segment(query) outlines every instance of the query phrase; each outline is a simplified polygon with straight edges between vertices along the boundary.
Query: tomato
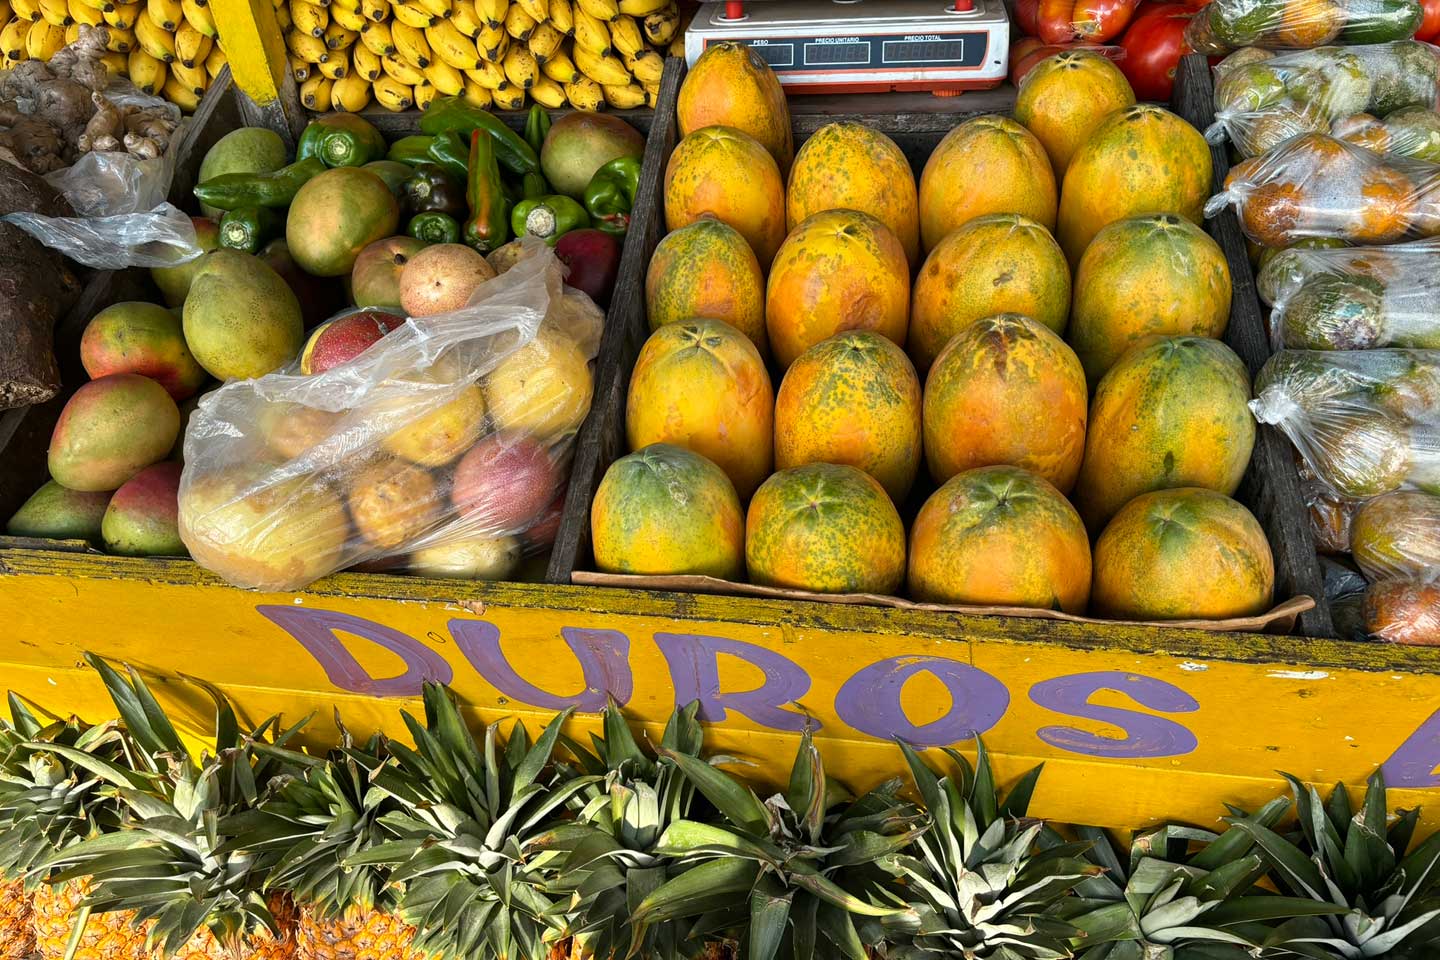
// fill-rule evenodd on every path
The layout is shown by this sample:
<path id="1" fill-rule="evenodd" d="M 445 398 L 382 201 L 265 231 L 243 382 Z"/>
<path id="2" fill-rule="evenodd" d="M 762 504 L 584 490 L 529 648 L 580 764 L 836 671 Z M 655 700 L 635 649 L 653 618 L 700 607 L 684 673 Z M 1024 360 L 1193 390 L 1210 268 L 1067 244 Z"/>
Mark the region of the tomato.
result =
<path id="1" fill-rule="evenodd" d="M 1073 28 L 1080 38 L 1092 42 L 1104 42 L 1120 36 L 1127 28 L 1137 7 L 1137 0 L 1077 0 L 1072 15 Z"/>
<path id="2" fill-rule="evenodd" d="M 1119 42 L 1126 54 L 1116 62 L 1129 81 L 1138 99 L 1165 102 L 1170 99 L 1174 80 L 1181 57 L 1193 52 L 1185 40 L 1185 29 L 1193 14 L 1181 3 L 1149 5 L 1141 11 Z"/>
<path id="3" fill-rule="evenodd" d="M 1415 39 L 1427 42 L 1433 43 L 1440 39 L 1440 0 L 1421 0 L 1423 15 L 1422 22 L 1415 35 Z"/>
<path id="4" fill-rule="evenodd" d="M 1032 37 L 1038 35 L 1038 14 L 1039 0 L 1016 0 L 1014 8 L 1015 20 L 1020 29 L 1022 34 Z"/>

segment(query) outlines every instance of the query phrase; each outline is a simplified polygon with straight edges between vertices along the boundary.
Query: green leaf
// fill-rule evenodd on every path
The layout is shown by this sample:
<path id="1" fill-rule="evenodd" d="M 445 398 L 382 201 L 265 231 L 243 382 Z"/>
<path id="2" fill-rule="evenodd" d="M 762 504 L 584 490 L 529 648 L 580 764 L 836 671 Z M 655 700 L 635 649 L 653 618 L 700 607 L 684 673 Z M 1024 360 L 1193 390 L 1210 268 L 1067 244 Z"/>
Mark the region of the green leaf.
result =
<path id="1" fill-rule="evenodd" d="M 648 774 L 653 765 L 651 760 L 640 748 L 621 710 L 614 700 L 610 698 L 602 717 L 604 742 L 606 747 L 606 763 L 611 770 L 618 770 L 622 764 L 628 762 L 634 765 L 637 771 Z"/>
<path id="2" fill-rule="evenodd" d="M 802 873 L 796 872 L 791 874 L 791 882 L 796 886 L 802 887 L 823 901 L 841 909 L 849 913 L 873 917 L 891 917 L 902 916 L 910 912 L 907 908 L 880 906 L 861 899 L 845 890 L 827 878 L 817 873 Z"/>
<path id="3" fill-rule="evenodd" d="M 803 732 L 792 769 L 786 801 L 799 820 L 810 844 L 819 845 L 826 809 L 826 779 L 820 755 L 812 740 L 809 728 Z"/>
<path id="4" fill-rule="evenodd" d="M 1236 827 L 1234 822 L 1241 819 L 1266 827 L 1272 827 L 1284 817 L 1292 805 L 1289 797 L 1277 796 L 1252 815 L 1231 818 L 1232 826 L 1190 860 L 1191 865 L 1204 870 L 1213 870 L 1244 855 L 1254 844 L 1254 839 L 1249 833 Z"/>
<path id="5" fill-rule="evenodd" d="M 656 843 L 654 850 L 655 855 L 676 858 L 683 858 L 699 854 L 715 854 L 723 851 L 731 856 L 745 857 L 779 867 L 780 858 L 776 852 L 740 834 L 722 827 L 691 821 L 682 820 L 669 825 Z"/>
<path id="6" fill-rule="evenodd" d="M 773 960 L 778 955 L 787 927 L 793 894 L 761 889 L 773 885 L 763 883 L 750 893 L 750 924 L 747 933 L 748 945 L 747 960 Z"/>
<path id="7" fill-rule="evenodd" d="M 103 659 L 87 651 L 83 657 L 99 674 L 128 732 L 148 754 L 172 754 L 178 757 L 189 757 L 182 741 L 138 674 L 126 666 L 133 686 Z"/>
<path id="8" fill-rule="evenodd" d="M 696 915 L 694 907 L 697 903 L 704 903 L 719 895 L 748 893 L 759 875 L 759 866 L 755 862 L 738 858 L 710 860 L 674 877 L 650 894 L 642 901 L 632 917 L 638 944 L 646 925 Z"/>
<path id="9" fill-rule="evenodd" d="M 514 769 L 510 797 L 512 802 L 517 795 L 534 783 L 550 760 L 562 725 L 566 723 L 575 710 L 571 707 L 559 714 L 549 722 L 538 739 Z"/>
<path id="10" fill-rule="evenodd" d="M 1276 833 L 1257 823 L 1238 819 L 1234 825 L 1253 838 L 1264 854 L 1288 884 L 1304 892 L 1314 900 L 1325 900 L 1325 885 L 1317 867 L 1298 849 Z"/>
<path id="11" fill-rule="evenodd" d="M 1205 914 L 1205 921 L 1212 926 L 1228 926 L 1234 924 L 1288 919 L 1298 917 L 1338 915 L 1348 912 L 1348 907 L 1302 898 L 1264 895 L 1242 897 L 1227 903 L 1220 904 Z"/>
<path id="12" fill-rule="evenodd" d="M 977 758 L 975 768 L 975 782 L 969 796 L 970 804 L 975 813 L 982 834 L 999 816 L 999 809 L 997 801 L 997 790 L 988 754 L 978 733 L 975 738 L 977 749 Z"/>
<path id="13" fill-rule="evenodd" d="M 1024 773 L 1007 795 L 1000 811 L 1003 816 L 1013 819 L 1022 819 L 1027 815 L 1030 802 L 1044 768 L 1043 763 Z"/>
<path id="14" fill-rule="evenodd" d="M 727 820 L 753 836 L 769 836 L 772 816 L 753 792 L 730 775 L 706 762 L 676 751 L 662 750 L 662 756 L 676 765 L 686 777 Z"/>

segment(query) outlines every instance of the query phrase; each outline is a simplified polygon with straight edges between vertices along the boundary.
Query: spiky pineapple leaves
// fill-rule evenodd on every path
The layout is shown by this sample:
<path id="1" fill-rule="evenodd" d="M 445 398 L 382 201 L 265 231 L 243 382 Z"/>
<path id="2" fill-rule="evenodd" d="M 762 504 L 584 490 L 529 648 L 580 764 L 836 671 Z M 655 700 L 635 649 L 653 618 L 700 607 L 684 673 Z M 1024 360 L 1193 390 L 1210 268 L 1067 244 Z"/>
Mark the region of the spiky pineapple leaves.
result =
<path id="1" fill-rule="evenodd" d="M 881 903 L 847 889 L 836 877 L 902 851 L 925 830 L 924 817 L 897 797 L 899 782 L 891 782 L 854 802 L 833 803 L 834 787 L 826 778 L 819 754 L 807 730 L 802 737 L 787 791 L 763 802 L 751 789 L 705 760 L 672 751 L 660 751 L 719 813 L 724 826 L 681 820 L 668 826 L 655 851 L 684 870 L 647 896 L 635 912 L 631 956 L 640 953 L 646 931 L 654 924 L 695 917 L 692 936 L 701 936 L 743 925 L 746 960 L 768 960 L 781 955 L 803 960 L 830 955 L 865 960 L 865 947 L 855 927 L 855 917 L 896 918 L 911 915 L 910 907 Z"/>

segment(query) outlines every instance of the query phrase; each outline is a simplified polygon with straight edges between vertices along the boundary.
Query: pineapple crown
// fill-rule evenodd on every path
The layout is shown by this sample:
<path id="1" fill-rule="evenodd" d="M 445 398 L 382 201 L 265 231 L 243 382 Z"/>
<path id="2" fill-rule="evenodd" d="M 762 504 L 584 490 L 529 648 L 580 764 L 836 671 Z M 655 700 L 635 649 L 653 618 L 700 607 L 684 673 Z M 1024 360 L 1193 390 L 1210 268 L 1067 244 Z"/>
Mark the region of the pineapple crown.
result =
<path id="1" fill-rule="evenodd" d="M 72 747 L 53 746 L 49 749 L 104 782 L 125 809 L 124 829 L 95 836 L 54 853 L 38 866 L 58 869 L 54 882 L 89 877 L 92 890 L 82 905 L 76 927 L 82 927 L 91 912 L 134 910 L 137 923 L 153 920 L 146 946 L 172 955 L 202 929 L 208 929 L 224 949 L 237 954 L 245 938 L 264 929 L 276 934 L 277 925 L 260 891 L 265 864 L 220 827 L 228 813 L 255 804 L 264 786 L 281 771 L 279 763 L 253 748 L 268 738 L 282 746 L 305 722 L 283 731 L 274 716 L 249 734 L 243 734 L 231 704 L 217 688 L 196 680 L 216 704 L 216 754 L 193 755 L 139 674 L 127 665 L 125 677 L 98 657 L 86 658 L 99 673 L 120 715 L 128 766 Z"/>
<path id="2" fill-rule="evenodd" d="M 864 960 L 867 955 L 853 918 L 914 918 L 908 904 L 886 905 L 848 890 L 836 879 L 898 853 L 928 829 L 922 814 L 898 799 L 899 781 L 890 781 L 856 801 L 825 775 L 822 761 L 807 729 L 802 738 L 786 792 L 762 802 L 751 789 L 710 763 L 675 751 L 660 751 L 721 814 L 725 827 L 683 819 L 669 824 L 654 852 L 675 862 L 672 878 L 646 896 L 635 911 L 631 956 L 640 952 L 646 930 L 654 924 L 696 916 L 691 937 L 703 936 L 745 925 L 748 957 L 766 960 L 782 955 L 802 960 L 837 955 Z"/>
<path id="3" fill-rule="evenodd" d="M 389 866 L 393 883 L 404 885 L 399 907 L 402 918 L 419 930 L 414 946 L 418 952 L 447 960 L 539 956 L 553 901 L 542 892 L 542 879 L 523 853 L 524 843 L 593 781 L 550 761 L 568 711 L 554 718 L 533 744 L 523 723 L 515 723 L 503 744 L 497 723 L 488 726 L 480 744 L 469 734 L 457 705 L 443 687 L 428 683 L 423 691 L 426 719 L 423 725 L 406 712 L 402 716 L 417 746 L 390 745 L 396 764 L 377 769 L 371 783 L 399 805 L 378 820 L 393 839 L 346 859 L 346 867 Z"/>

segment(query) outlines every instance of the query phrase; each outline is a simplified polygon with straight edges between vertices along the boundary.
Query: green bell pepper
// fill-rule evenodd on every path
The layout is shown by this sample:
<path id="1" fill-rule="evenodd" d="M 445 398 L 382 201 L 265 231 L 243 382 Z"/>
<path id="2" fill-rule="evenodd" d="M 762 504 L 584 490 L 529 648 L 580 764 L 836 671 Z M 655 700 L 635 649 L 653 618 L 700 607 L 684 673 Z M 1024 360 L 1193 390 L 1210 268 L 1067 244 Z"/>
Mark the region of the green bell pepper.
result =
<path id="1" fill-rule="evenodd" d="M 622 235 L 627 232 L 638 186 L 641 167 L 641 160 L 631 157 L 620 157 L 601 166 L 593 176 L 584 193 L 584 206 L 597 228 L 609 233 Z"/>
<path id="2" fill-rule="evenodd" d="M 423 163 L 433 163 L 457 179 L 465 180 L 468 169 L 468 153 L 459 135 L 453 132 L 434 136 L 413 136 L 400 139 L 391 144 L 386 159 L 406 163 L 413 166 Z"/>
<path id="3" fill-rule="evenodd" d="M 468 103 L 460 96 L 439 97 L 431 103 L 422 116 L 419 125 L 422 133 L 437 136 L 445 134 L 468 137 L 476 130 L 483 130 L 494 142 L 494 149 L 498 164 L 514 174 L 521 175 L 539 171 L 538 153 L 522 137 L 489 112 Z"/>
<path id="4" fill-rule="evenodd" d="M 221 210 L 231 210 L 247 206 L 260 206 L 272 208 L 287 208 L 301 187 L 312 178 L 327 169 L 319 157 L 309 157 L 269 173 L 235 173 L 218 176 L 196 185 L 193 189 L 194 196 L 202 203 Z"/>
<path id="5" fill-rule="evenodd" d="M 297 146 L 296 160 L 318 157 L 329 167 L 360 166 L 383 157 L 386 151 L 384 136 L 369 122 L 353 114 L 337 113 L 324 115 L 310 122 L 302 133 Z"/>
<path id="6" fill-rule="evenodd" d="M 481 252 L 490 252 L 505 244 L 509 238 L 509 203 L 505 195 L 493 139 L 482 130 L 472 131 L 467 186 L 467 201 L 470 212 L 463 229 L 464 241 Z"/>
<path id="7" fill-rule="evenodd" d="M 430 211 L 418 214 L 410 219 L 407 229 L 409 235 L 428 244 L 450 244 L 459 243 L 461 239 L 461 226 L 454 216 L 438 211 Z"/>
<path id="8" fill-rule="evenodd" d="M 285 218 L 274 209 L 257 206 L 245 206 L 226 211 L 219 222 L 218 233 L 219 246 L 254 254 L 272 239 L 283 233 Z"/>
<path id="9" fill-rule="evenodd" d="M 553 246 L 560 236 L 572 230 L 590 227 L 590 219 L 582 205 L 570 197 L 561 195 L 550 195 L 536 199 L 526 200 L 516 206 L 511 216 L 511 226 L 515 236 L 533 236 Z"/>

